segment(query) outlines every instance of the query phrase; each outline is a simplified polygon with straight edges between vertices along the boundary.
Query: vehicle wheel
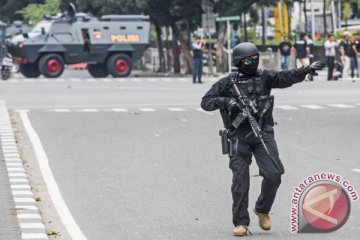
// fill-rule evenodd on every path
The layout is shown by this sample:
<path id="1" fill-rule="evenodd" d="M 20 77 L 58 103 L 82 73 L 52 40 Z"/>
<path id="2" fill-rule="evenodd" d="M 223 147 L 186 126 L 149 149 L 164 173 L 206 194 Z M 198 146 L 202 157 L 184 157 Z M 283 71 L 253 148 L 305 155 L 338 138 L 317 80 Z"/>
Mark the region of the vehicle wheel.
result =
<path id="1" fill-rule="evenodd" d="M 88 67 L 88 71 L 91 76 L 95 78 L 104 78 L 108 76 L 109 74 L 109 73 L 104 63 L 99 63 L 97 64 L 89 64 Z"/>
<path id="2" fill-rule="evenodd" d="M 10 78 L 11 74 L 11 72 L 9 68 L 5 67 L 6 68 L 2 68 L 1 71 L 1 79 L 4 80 L 8 80 Z"/>
<path id="3" fill-rule="evenodd" d="M 114 54 L 116 55 L 112 55 L 108 60 L 107 65 L 108 70 L 113 77 L 126 77 L 131 73 L 132 67 L 132 62 L 129 56 L 124 54 Z"/>
<path id="4" fill-rule="evenodd" d="M 21 64 L 19 67 L 21 73 L 27 78 L 36 78 L 40 76 L 41 74 L 36 63 L 29 63 L 27 64 Z"/>
<path id="5" fill-rule="evenodd" d="M 39 62 L 38 66 L 40 73 L 44 75 L 47 78 L 56 78 L 62 75 L 62 74 L 64 70 L 64 60 L 62 56 L 58 54 L 47 54 L 43 56 L 42 56 Z"/>

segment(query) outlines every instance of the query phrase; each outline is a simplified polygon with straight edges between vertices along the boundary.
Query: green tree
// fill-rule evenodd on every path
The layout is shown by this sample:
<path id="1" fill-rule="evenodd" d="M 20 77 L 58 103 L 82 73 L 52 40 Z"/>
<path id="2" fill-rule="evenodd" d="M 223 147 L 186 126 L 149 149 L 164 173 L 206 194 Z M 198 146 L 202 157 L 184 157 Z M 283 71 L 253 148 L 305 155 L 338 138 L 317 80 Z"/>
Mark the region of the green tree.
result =
<path id="1" fill-rule="evenodd" d="M 23 8 L 32 3 L 42 3 L 45 1 L 43 0 L 0 0 L 0 12 L 1 20 L 9 22 L 16 20 L 22 19 L 22 15 L 18 13 L 18 10 Z"/>
<path id="2" fill-rule="evenodd" d="M 45 3 L 41 4 L 37 4 L 35 3 L 27 5 L 27 6 L 19 11 L 17 12 L 22 15 L 24 19 L 30 20 L 33 25 L 37 23 L 42 20 L 45 15 L 52 15 L 56 14 L 60 12 L 60 1 L 62 0 L 46 0 Z"/>

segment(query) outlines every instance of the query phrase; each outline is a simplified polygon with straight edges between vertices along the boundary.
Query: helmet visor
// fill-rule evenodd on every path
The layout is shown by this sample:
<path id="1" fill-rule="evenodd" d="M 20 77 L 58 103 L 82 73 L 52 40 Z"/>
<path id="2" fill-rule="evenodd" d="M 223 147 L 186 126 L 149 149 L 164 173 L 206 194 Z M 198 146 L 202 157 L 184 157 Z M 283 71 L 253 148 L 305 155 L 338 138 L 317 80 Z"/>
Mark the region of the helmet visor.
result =
<path id="1" fill-rule="evenodd" d="M 242 62 L 243 60 L 244 65 L 252 65 L 258 63 L 259 59 L 259 56 L 257 55 L 252 55 L 254 56 L 250 56 L 245 58 L 243 58 Z"/>

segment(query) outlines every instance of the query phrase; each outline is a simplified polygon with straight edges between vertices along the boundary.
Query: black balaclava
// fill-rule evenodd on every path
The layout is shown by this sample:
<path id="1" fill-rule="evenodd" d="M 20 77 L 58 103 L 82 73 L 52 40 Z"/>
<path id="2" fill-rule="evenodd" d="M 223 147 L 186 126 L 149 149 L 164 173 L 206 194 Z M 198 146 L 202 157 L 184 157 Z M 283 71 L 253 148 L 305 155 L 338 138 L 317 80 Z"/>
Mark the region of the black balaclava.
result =
<path id="1" fill-rule="evenodd" d="M 241 62 L 239 68 L 239 72 L 243 73 L 245 75 L 252 75 L 256 74 L 259 64 L 259 58 L 256 59 L 258 60 L 255 60 L 253 64 L 247 65 L 243 62 Z"/>

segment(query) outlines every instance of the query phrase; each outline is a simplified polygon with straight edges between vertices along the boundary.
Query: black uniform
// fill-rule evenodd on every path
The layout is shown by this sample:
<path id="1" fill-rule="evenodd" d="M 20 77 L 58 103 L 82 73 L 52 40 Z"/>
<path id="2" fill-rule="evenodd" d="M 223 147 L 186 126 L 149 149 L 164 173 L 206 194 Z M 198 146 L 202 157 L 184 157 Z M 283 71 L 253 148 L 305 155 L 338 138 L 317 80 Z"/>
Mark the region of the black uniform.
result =
<path id="1" fill-rule="evenodd" d="M 248 226 L 250 222 L 248 211 L 249 173 L 249 167 L 251 160 L 253 154 L 259 167 L 259 173 L 263 178 L 260 196 L 259 196 L 255 207 L 257 212 L 262 213 L 269 213 L 275 197 L 278 188 L 281 182 L 281 176 L 284 172 L 284 168 L 279 157 L 277 146 L 275 141 L 273 128 L 274 122 L 272 116 L 273 98 L 270 94 L 272 88 L 284 88 L 289 87 L 296 83 L 303 81 L 308 72 L 305 67 L 300 67 L 302 68 L 278 72 L 266 70 L 258 70 L 255 75 L 245 75 L 239 74 L 237 84 L 238 88 L 254 102 L 258 109 L 258 113 L 254 115 L 265 134 L 263 138 L 272 158 L 268 156 L 259 138 L 256 138 L 252 133 L 251 127 L 246 118 L 237 129 L 232 128 L 232 121 L 237 117 L 232 115 L 226 109 L 226 102 L 231 98 L 235 98 L 232 88 L 232 82 L 229 76 L 221 79 L 212 86 L 202 99 L 201 106 L 205 111 L 211 111 L 219 109 L 225 126 L 229 130 L 229 138 L 232 144 L 237 144 L 238 152 L 232 156 L 230 153 L 230 168 L 233 173 L 233 181 L 231 189 L 233 198 L 233 222 L 235 226 L 242 225 Z"/>

